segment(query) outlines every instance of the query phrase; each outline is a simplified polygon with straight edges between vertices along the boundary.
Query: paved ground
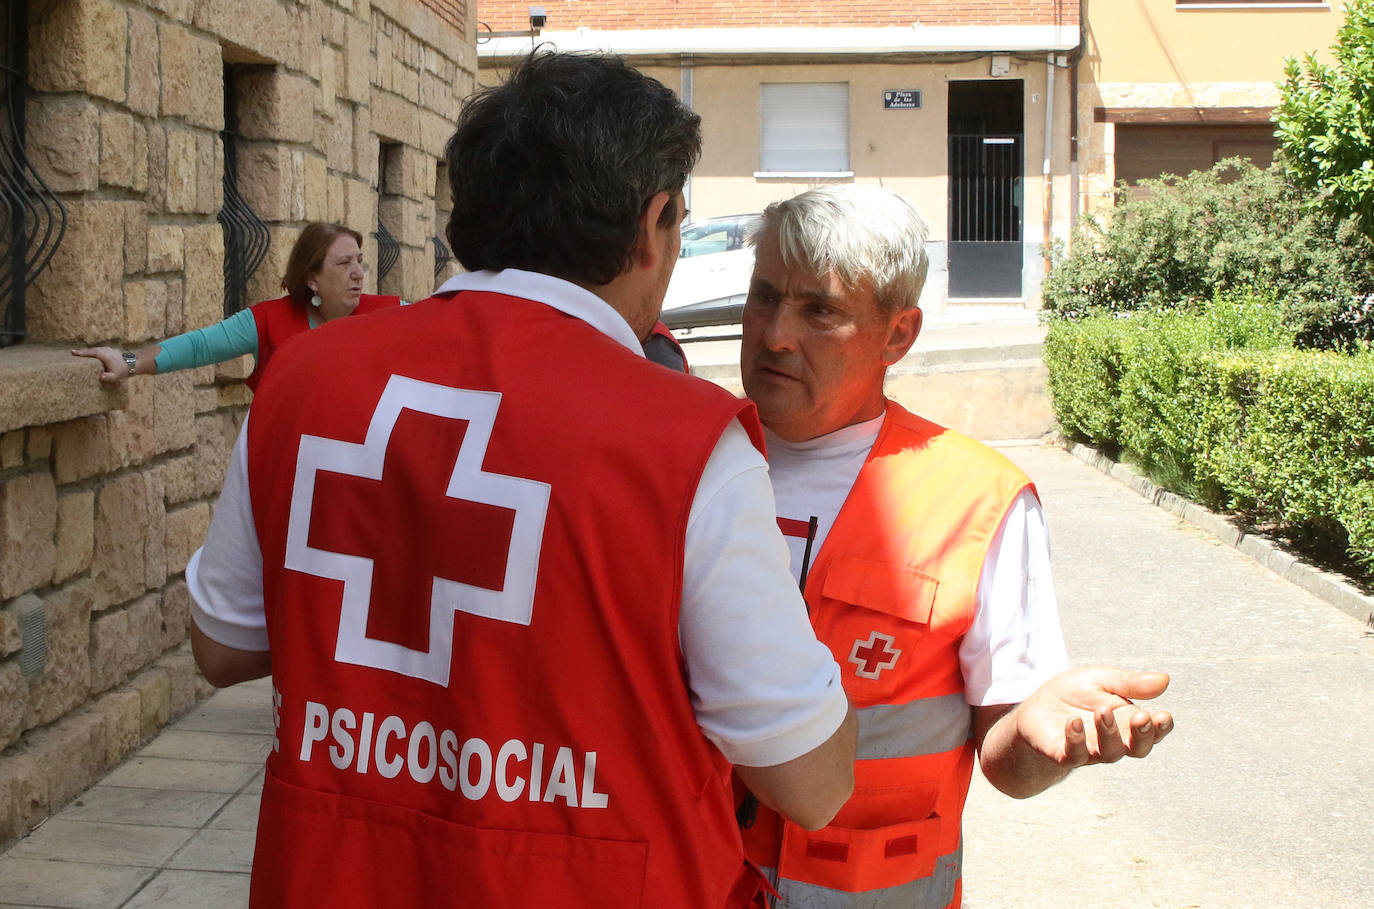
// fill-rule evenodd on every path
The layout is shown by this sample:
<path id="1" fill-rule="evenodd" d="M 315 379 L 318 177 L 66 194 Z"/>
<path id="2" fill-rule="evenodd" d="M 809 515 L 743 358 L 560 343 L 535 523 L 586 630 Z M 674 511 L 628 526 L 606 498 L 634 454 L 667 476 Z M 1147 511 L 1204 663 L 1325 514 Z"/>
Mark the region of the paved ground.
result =
<path id="1" fill-rule="evenodd" d="M 1365 907 L 1374 892 L 1374 708 L 1374 640 L 1360 623 L 1143 501 L 1125 487 L 1057 449 L 1030 444 L 1004 448 L 1037 481 L 1051 518 L 1056 575 L 1070 652 L 1077 663 L 1100 661 L 1168 670 L 1175 680 L 1165 699 L 1179 727 L 1150 759 L 1082 770 L 1051 791 L 1025 803 L 1006 799 L 976 778 L 966 825 L 966 906 L 970 909 L 1189 907 Z M 0 858 L 0 907 L 186 907 L 196 909 L 245 906 L 261 762 L 271 746 L 270 688 L 261 681 L 221 692 Z"/>
<path id="2" fill-rule="evenodd" d="M 182 909 L 241 909 L 246 905 L 263 763 L 272 745 L 271 686 L 265 679 L 221 691 L 157 737 L 136 755 L 0 857 L 0 907 L 80 907 L 84 909 L 175 907 Z"/>
<path id="3" fill-rule="evenodd" d="M 1069 652 L 1076 663 L 1103 662 L 1169 670 L 1171 689 L 1161 700 L 1174 711 L 1178 728 L 1149 759 L 1083 769 L 1056 788 L 1023 803 L 1008 799 L 977 778 L 966 816 L 965 904 L 970 909 L 1092 907 L 1256 907 L 1369 907 L 1374 901 L 1374 642 L 1364 625 L 1149 504 L 1123 486 L 1053 448 L 1031 446 L 1003 449 L 1038 482 L 1050 520 L 1056 578 Z"/>

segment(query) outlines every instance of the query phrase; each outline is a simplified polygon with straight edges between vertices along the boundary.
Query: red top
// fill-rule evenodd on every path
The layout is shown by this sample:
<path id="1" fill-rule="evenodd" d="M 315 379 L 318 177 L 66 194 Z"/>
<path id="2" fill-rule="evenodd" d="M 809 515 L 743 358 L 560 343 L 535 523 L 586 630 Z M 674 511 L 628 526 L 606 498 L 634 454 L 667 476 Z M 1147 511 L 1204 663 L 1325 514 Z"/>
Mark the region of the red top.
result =
<path id="1" fill-rule="evenodd" d="M 250 308 L 255 320 L 258 336 L 258 350 L 253 371 L 244 382 L 255 392 L 266 365 L 274 352 L 287 340 L 310 329 L 307 307 L 288 296 L 256 304 Z M 365 314 L 400 304 L 400 296 L 363 294 L 353 315 Z"/>
<path id="2" fill-rule="evenodd" d="M 687 516 L 701 472 L 724 427 L 737 418 L 762 445 L 753 406 L 703 382 L 657 367 L 580 320 L 529 300 L 470 290 L 355 320 L 338 320 L 302 336 L 263 383 L 248 422 L 250 497 L 264 560 L 264 594 L 278 709 L 277 747 L 268 759 L 252 889 L 253 906 L 394 906 L 721 907 L 747 873 L 727 783 L 729 764 L 696 726 L 677 640 Z M 347 381 L 318 382 L 341 362 L 349 363 Z"/>

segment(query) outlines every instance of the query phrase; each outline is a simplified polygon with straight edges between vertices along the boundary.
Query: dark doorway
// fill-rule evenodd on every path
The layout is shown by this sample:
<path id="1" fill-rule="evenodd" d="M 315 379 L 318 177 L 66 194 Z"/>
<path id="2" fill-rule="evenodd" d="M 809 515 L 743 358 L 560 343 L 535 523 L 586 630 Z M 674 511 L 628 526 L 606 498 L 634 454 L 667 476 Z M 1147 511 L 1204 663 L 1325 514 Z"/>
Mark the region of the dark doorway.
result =
<path id="1" fill-rule="evenodd" d="M 952 81 L 949 86 L 948 125 L 949 157 L 949 297 L 954 298 L 1020 298 L 1022 293 L 1023 141 L 1023 83 L 1019 80 Z"/>

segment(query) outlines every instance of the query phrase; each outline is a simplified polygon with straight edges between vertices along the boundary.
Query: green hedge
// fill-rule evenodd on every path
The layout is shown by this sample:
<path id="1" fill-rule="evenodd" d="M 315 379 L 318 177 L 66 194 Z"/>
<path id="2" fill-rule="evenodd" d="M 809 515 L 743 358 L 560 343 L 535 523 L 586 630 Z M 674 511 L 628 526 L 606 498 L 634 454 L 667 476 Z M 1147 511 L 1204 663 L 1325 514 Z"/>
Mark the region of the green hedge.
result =
<path id="1" fill-rule="evenodd" d="M 1095 443 L 1140 465 L 1157 483 L 1213 506 L 1241 510 L 1262 521 L 1275 521 L 1287 530 L 1348 547 L 1349 555 L 1374 570 L 1374 354 L 1297 351 L 1275 308 L 1258 300 L 1219 300 L 1199 314 L 1139 313 L 1052 322 L 1045 347 L 1053 404 L 1065 435 Z"/>

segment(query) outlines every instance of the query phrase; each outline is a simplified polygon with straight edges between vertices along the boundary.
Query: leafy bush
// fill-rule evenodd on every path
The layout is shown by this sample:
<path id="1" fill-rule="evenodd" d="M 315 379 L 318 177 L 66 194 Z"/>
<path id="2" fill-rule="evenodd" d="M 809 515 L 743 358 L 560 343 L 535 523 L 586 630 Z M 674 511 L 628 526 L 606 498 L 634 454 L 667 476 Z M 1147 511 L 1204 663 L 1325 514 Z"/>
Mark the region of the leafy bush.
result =
<path id="1" fill-rule="evenodd" d="M 1319 62 L 1313 53 L 1306 56 L 1304 63 L 1292 57 L 1285 60 L 1285 79 L 1275 117 L 1281 153 L 1296 185 L 1316 193 L 1314 200 L 1340 218 L 1353 217 L 1367 236 L 1374 236 L 1374 9 L 1374 0 L 1354 0 L 1346 5 L 1345 20 L 1337 32 L 1333 67 Z"/>
<path id="2" fill-rule="evenodd" d="M 1118 401 L 1123 359 L 1122 330 L 1109 318 L 1099 318 L 1080 321 L 1056 320 L 1050 324 L 1043 352 L 1049 375 L 1049 390 L 1061 428 L 1066 434 L 1110 449 L 1113 455 L 1120 435 Z"/>
<path id="3" fill-rule="evenodd" d="M 1271 301 L 1248 294 L 1223 295 L 1194 313 L 1135 312 L 1078 321 L 1057 320 L 1050 325 L 1044 353 L 1050 374 L 1050 392 L 1061 427 L 1069 435 L 1112 449 L 1123 449 L 1163 485 L 1215 504 L 1220 495 L 1211 463 L 1215 450 L 1226 451 L 1235 414 L 1214 404 L 1221 374 L 1203 359 L 1203 354 L 1249 348 L 1273 349 L 1291 347 L 1292 338 Z"/>
<path id="4" fill-rule="evenodd" d="M 1374 482 L 1374 418 L 1368 403 L 1374 399 L 1374 355 L 1346 356 L 1328 352 L 1288 352 L 1253 361 L 1254 403 L 1247 410 L 1243 444 L 1249 464 L 1235 464 L 1223 479 L 1236 495 L 1236 502 L 1286 524 L 1337 525 L 1360 510 L 1352 507 L 1352 487 Z M 1373 549 L 1366 556 L 1374 566 Z"/>
<path id="5" fill-rule="evenodd" d="M 1217 389 L 1214 366 L 1202 355 L 1246 349 L 1291 349 L 1293 336 L 1282 325 L 1277 308 L 1271 302 L 1251 296 L 1222 297 L 1197 314 L 1143 314 L 1135 334 L 1120 385 L 1121 445 L 1165 485 L 1211 504 L 1218 504 L 1222 492 L 1212 469 L 1204 469 L 1217 449 L 1233 443 L 1236 414 L 1233 408 L 1212 406 Z"/>
<path id="6" fill-rule="evenodd" d="M 1138 313 L 1126 316 L 1103 315 L 1052 325 L 1045 345 L 1054 405 L 1064 432 L 1122 452 L 1163 485 L 1211 504 L 1240 509 L 1258 521 L 1276 523 L 1285 534 L 1326 540 L 1374 571 L 1374 386 L 1374 354 L 1292 350 L 1289 330 L 1279 324 L 1275 309 L 1260 298 L 1221 298 L 1196 313 Z"/>
<path id="7" fill-rule="evenodd" d="M 1128 200 L 1124 188 L 1109 224 L 1088 217 L 1074 233 L 1070 253 L 1060 244 L 1051 245 L 1053 268 L 1041 288 L 1045 307 L 1054 317 L 1081 318 L 1092 313 L 1148 310 L 1194 309 L 1218 292 L 1254 290 L 1278 301 L 1286 321 L 1303 347 L 1355 348 L 1374 339 L 1374 315 L 1368 303 L 1374 288 L 1374 242 L 1359 232 L 1356 224 L 1304 205 L 1302 194 L 1276 169 L 1262 170 L 1241 159 L 1227 159 L 1207 171 L 1143 182 L 1151 194 Z"/>

